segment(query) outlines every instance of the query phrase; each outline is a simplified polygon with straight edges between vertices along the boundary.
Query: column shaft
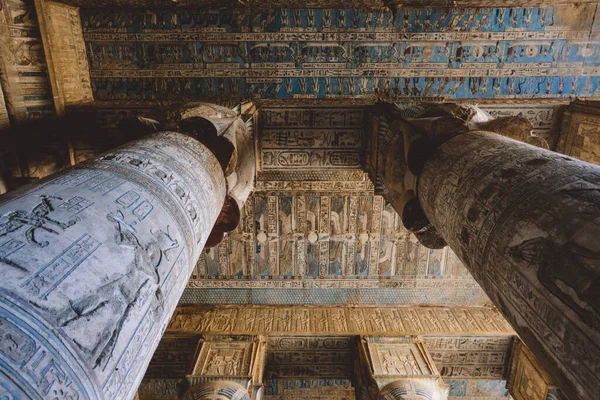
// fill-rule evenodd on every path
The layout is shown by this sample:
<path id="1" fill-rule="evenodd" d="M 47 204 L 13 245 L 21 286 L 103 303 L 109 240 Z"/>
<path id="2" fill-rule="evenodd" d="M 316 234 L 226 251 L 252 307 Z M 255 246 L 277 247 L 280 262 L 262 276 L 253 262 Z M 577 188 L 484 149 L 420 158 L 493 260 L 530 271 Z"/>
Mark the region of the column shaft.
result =
<path id="1" fill-rule="evenodd" d="M 528 346 L 571 400 L 595 398 L 600 391 L 600 222 L 600 167 L 528 145 L 491 133 L 473 132 L 454 137 L 440 147 L 427 162 L 418 183 L 418 197 L 425 214 Z"/>
<path id="2" fill-rule="evenodd" d="M 0 398 L 21 399 L 128 399 L 133 397 L 223 205 L 226 193 L 226 184 L 222 169 L 214 155 L 196 140 L 178 133 L 162 132 L 137 141 L 24 189 L 0 197 L 0 316 Z"/>

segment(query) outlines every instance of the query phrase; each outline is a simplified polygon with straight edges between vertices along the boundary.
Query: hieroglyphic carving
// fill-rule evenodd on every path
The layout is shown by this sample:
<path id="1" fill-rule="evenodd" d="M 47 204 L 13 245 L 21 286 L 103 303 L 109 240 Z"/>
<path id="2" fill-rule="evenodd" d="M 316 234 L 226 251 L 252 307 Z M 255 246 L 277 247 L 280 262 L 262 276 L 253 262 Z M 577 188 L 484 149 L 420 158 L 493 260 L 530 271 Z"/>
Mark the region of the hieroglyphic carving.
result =
<path id="1" fill-rule="evenodd" d="M 303 377 L 312 378 L 353 378 L 355 346 L 354 339 L 347 337 L 326 337 L 304 336 L 295 336 L 293 337 L 269 337 L 266 363 L 266 379 L 277 378 Z"/>
<path id="2" fill-rule="evenodd" d="M 429 375 L 433 372 L 428 368 L 426 360 L 420 352 L 416 345 L 398 344 L 391 344 L 369 343 L 369 348 L 372 358 L 374 375 L 401 376 Z"/>
<path id="3" fill-rule="evenodd" d="M 600 350 L 597 345 L 599 306 L 593 293 L 598 274 L 588 266 L 597 265 L 599 247 L 586 238 L 598 236 L 598 226 L 594 222 L 598 214 L 598 200 L 587 195 L 598 191 L 598 167 L 562 155 L 538 149 L 487 132 L 471 132 L 456 137 L 442 145 L 428 163 L 419 179 L 419 199 L 427 216 L 461 258 L 495 304 L 500 307 L 529 348 L 541 359 L 549 372 L 569 397 L 585 399 L 600 388 L 598 376 L 592 372 L 598 369 Z"/>
<path id="4" fill-rule="evenodd" d="M 591 163 L 600 164 L 600 107 L 596 103 L 596 108 L 599 109 L 595 114 L 582 112 L 577 110 L 565 112 L 560 140 L 558 147 L 558 151 Z"/>
<path id="5" fill-rule="evenodd" d="M 81 20 L 78 8 L 69 6 L 48 0 L 36 0 L 36 8 L 39 18 L 40 27 L 54 100 L 57 115 L 63 115 L 66 106 L 93 101 L 93 99 L 89 69 L 82 32 Z"/>
<path id="6" fill-rule="evenodd" d="M 3 293 L 3 300 L 0 304 L 1 315 L 0 320 L 0 356 L 3 366 L 0 376 L 2 382 L 0 394 L 10 400 L 15 400 L 23 398 L 31 398 L 27 386 L 31 385 L 41 397 L 50 397 L 54 393 L 61 393 L 66 397 L 70 397 L 74 399 L 95 399 L 101 396 L 99 389 L 93 386 L 90 372 L 84 366 L 84 361 L 74 352 L 65 350 L 71 345 L 65 337 L 50 338 L 39 333 L 48 332 L 53 328 L 34 311 L 23 309 L 19 301 L 7 293 Z"/>
<path id="7" fill-rule="evenodd" d="M 154 354 L 144 377 L 144 380 L 157 379 L 171 379 L 182 378 L 191 372 L 195 361 L 194 357 L 199 343 L 200 335 L 170 335 L 162 338 Z"/>
<path id="8" fill-rule="evenodd" d="M 351 379 L 328 378 L 299 378 L 277 379 L 269 379 L 265 392 L 264 400 L 303 400 L 307 399 L 322 400 L 355 400 L 355 388 L 353 387 Z"/>
<path id="9" fill-rule="evenodd" d="M 33 2 L 21 0 L 1 0 L 0 5 L 0 47 L 2 54 L 0 58 L 0 81 L 9 115 L 17 121 L 42 118 L 54 115 L 54 109 L 49 79 L 46 70 L 46 64 L 35 9 Z"/>
<path id="10" fill-rule="evenodd" d="M 510 335 L 514 332 L 498 312 L 490 308 L 370 308 L 302 307 L 292 306 L 281 309 L 265 306 L 254 306 L 238 307 L 234 306 L 214 308 L 198 306 L 180 306 L 171 320 L 168 329 L 170 333 L 185 332 L 224 334 L 298 334 L 309 333 L 354 335 L 358 334 L 415 335 L 430 334 L 482 334 L 486 333 Z M 444 323 L 448 318 L 450 312 L 456 321 L 455 325 Z M 475 319 L 475 313 L 479 313 L 486 318 Z"/>
<path id="11" fill-rule="evenodd" d="M 139 400 L 178 400 L 187 382 L 183 379 L 161 379 L 149 378 L 143 380 L 138 390 Z"/>
<path id="12" fill-rule="evenodd" d="M 454 254 L 449 249 L 431 250 L 425 248 L 404 229 L 396 212 L 378 196 L 326 191 L 327 185 L 317 186 L 324 191 L 306 192 L 292 190 L 260 192 L 254 194 L 242 212 L 246 216 L 238 228 L 220 245 L 203 253 L 189 282 L 185 297 L 185 302 L 212 302 L 199 296 L 211 295 L 204 288 L 219 289 L 219 303 L 234 294 L 225 289 L 312 289 L 332 288 L 362 292 L 366 299 L 373 298 L 372 304 L 383 302 L 438 304 L 484 304 L 488 301 Z M 329 303 L 344 303 L 346 298 L 356 301 L 357 296 L 329 291 L 325 294 L 314 294 L 320 298 L 326 295 Z M 246 295 L 258 303 L 281 298 L 282 292 L 261 293 L 255 291 Z M 377 288 L 399 289 L 397 296 L 366 291 Z M 297 301 L 290 297 L 289 304 L 300 304 L 306 300 L 300 295 Z"/>
<path id="13" fill-rule="evenodd" d="M 415 337 L 376 337 L 368 336 L 361 338 L 359 345 L 359 356 L 362 366 L 360 373 L 359 384 L 361 394 L 359 399 L 377 398 L 382 400 L 424 398 L 435 400 L 447 399 L 447 390 L 441 382 L 440 375 L 427 350 L 419 339 Z"/>
<path id="14" fill-rule="evenodd" d="M 512 396 L 515 400 L 546 400 L 550 389 L 554 386 L 550 377 L 541 365 L 522 342 L 518 341 L 513 348 L 508 379 L 507 386 Z"/>
<path id="15" fill-rule="evenodd" d="M 234 340 L 219 341 L 215 339 L 211 339 L 203 341 L 201 349 L 191 375 L 195 378 L 199 379 L 202 377 L 249 377 L 251 372 L 250 370 L 252 359 L 253 344 L 251 340 L 247 341 L 232 341 Z M 193 381 L 196 383 L 200 381 Z"/>
<path id="16" fill-rule="evenodd" d="M 508 394 L 508 390 L 506 387 L 506 381 L 502 380 L 470 379 L 446 379 L 445 382 L 449 387 L 449 400 L 506 400 L 511 398 Z"/>
<path id="17" fill-rule="evenodd" d="M 314 174 L 320 180 L 329 180 L 325 177 L 333 171 L 346 169 L 361 170 L 362 150 L 364 143 L 364 112 L 362 108 L 295 108 L 269 108 L 261 110 L 259 117 L 257 170 L 261 172 L 279 173 L 279 180 L 310 180 L 308 175 L 303 179 L 297 174 Z M 259 179 L 265 179 L 264 175 L 259 175 Z"/>
<path id="18" fill-rule="evenodd" d="M 518 7 L 524 5 L 523 0 L 307 0 L 302 6 L 308 9 L 340 9 L 344 8 L 353 9 L 361 8 L 379 10 L 385 7 L 395 7 L 408 6 L 412 8 L 417 7 L 492 7 L 497 6 L 510 7 Z M 241 1 L 227 0 L 180 0 L 180 6 L 189 8 L 194 7 L 202 7 L 207 9 L 218 7 L 229 9 L 243 9 L 247 11 L 257 11 L 279 9 L 294 9 L 298 5 L 292 0 L 245 0 Z M 130 7 L 134 8 L 149 9 L 153 7 L 162 8 L 170 3 L 166 0 L 63 0 L 64 3 L 84 8 Z M 595 3 L 595 0 L 528 0 L 526 4 L 531 7 L 549 5 L 566 5 L 574 3 Z"/>
<path id="19" fill-rule="evenodd" d="M 533 127 L 532 133 L 537 136 L 544 138 L 550 144 L 550 148 L 554 149 L 557 143 L 559 125 L 557 118 L 559 105 L 547 105 L 529 104 L 525 103 L 520 105 L 492 104 L 479 104 L 480 108 L 489 113 L 492 117 L 497 118 L 513 116 L 520 116 L 524 117 L 532 123 Z"/>
<path id="20" fill-rule="evenodd" d="M 83 398 L 123 398 L 132 397 L 162 333 L 165 319 L 169 318 L 185 286 L 186 281 L 217 217 L 225 196 L 225 182 L 220 165 L 212 153 L 198 142 L 181 134 L 164 132 L 130 144 L 54 177 L 43 184 L 2 196 L 0 207 L 0 262 L 3 266 L 2 303 L 8 319 L 38 321 L 37 337 L 51 342 L 55 349 L 43 343 L 36 347 L 63 359 L 54 361 L 52 369 L 37 361 L 35 366 L 63 374 L 58 381 L 63 382 L 66 376 Z M 44 396 L 45 387 L 40 383 L 33 383 L 26 397 Z M 67 371 L 79 368 L 86 370 L 72 379 Z M 30 308 L 15 307 L 13 295 Z"/>
<path id="21" fill-rule="evenodd" d="M 401 8 L 393 14 L 387 9 L 334 9 L 272 10 L 253 14 L 232 10 L 196 13 L 183 10 L 159 12 L 122 13 L 111 11 L 83 13 L 83 21 L 95 93 L 98 99 L 141 97 L 147 99 L 184 97 L 329 98 L 502 98 L 591 96 L 599 94 L 598 70 L 594 63 L 600 54 L 591 32 L 597 8 L 595 4 L 545 6 L 537 8 L 495 8 L 477 3 L 476 8 Z"/>

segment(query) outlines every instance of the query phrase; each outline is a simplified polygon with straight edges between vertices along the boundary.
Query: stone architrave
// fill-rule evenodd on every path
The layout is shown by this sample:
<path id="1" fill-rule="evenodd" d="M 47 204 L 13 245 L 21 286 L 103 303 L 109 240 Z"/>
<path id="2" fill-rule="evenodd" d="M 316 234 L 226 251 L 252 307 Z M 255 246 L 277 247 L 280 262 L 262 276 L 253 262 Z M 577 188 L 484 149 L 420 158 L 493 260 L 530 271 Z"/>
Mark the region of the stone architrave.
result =
<path id="1" fill-rule="evenodd" d="M 572 400 L 596 398 L 600 387 L 600 167 L 487 132 L 474 131 L 453 137 L 440 146 L 428 159 L 418 180 L 418 199 L 426 217 L 457 255 L 565 394 Z"/>
<path id="2" fill-rule="evenodd" d="M 0 197 L 0 266 L 3 276 L 0 284 L 0 397 L 17 398 L 128 399 L 133 398 L 149 362 L 223 205 L 226 194 L 226 179 L 216 157 L 202 144 L 190 137 L 174 132 L 161 132 L 129 144 L 29 187 Z"/>

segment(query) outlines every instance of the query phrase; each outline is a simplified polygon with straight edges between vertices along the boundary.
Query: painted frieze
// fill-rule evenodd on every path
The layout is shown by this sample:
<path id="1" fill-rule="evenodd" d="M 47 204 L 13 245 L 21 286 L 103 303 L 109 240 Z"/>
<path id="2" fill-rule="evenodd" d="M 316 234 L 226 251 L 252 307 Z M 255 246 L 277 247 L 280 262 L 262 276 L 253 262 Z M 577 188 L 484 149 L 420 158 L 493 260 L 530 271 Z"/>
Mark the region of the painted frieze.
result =
<path id="1" fill-rule="evenodd" d="M 472 99 L 479 98 L 567 98 L 575 96 L 596 96 L 600 93 L 598 27 L 593 23 L 599 8 L 596 4 L 557 5 L 522 8 L 400 8 L 393 14 L 385 9 L 282 9 L 252 13 L 236 10 L 197 11 L 186 9 L 162 12 L 98 10 L 82 9 L 82 21 L 96 99 L 189 99 L 203 97 L 261 98 L 383 98 L 387 99 L 428 98 Z"/>
<path id="2" fill-rule="evenodd" d="M 257 335 L 261 334 L 300 335 L 306 334 L 347 335 L 357 335 L 362 334 L 404 336 L 408 335 L 469 334 L 513 335 L 513 330 L 495 309 L 484 307 L 423 307 L 419 308 L 387 307 L 363 307 L 355 308 L 333 307 L 231 306 L 217 308 L 213 307 L 191 305 L 178 307 L 168 326 L 168 333 L 200 333 Z"/>

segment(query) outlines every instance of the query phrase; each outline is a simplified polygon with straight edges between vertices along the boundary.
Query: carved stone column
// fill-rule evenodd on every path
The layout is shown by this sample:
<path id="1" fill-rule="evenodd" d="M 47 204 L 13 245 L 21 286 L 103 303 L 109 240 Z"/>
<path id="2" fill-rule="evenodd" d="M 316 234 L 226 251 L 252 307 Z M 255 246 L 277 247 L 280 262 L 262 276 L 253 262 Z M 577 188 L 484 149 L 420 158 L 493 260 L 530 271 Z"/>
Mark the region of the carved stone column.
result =
<path id="1" fill-rule="evenodd" d="M 236 382 L 226 381 L 214 381 L 212 382 L 206 382 L 195 386 L 189 389 L 183 396 L 183 400 L 250 400 L 250 397 L 246 388 Z"/>
<path id="2" fill-rule="evenodd" d="M 366 337 L 359 342 L 359 359 L 360 371 L 358 379 L 358 400 L 422 399 L 433 400 L 447 400 L 448 392 L 447 386 L 443 384 L 439 373 L 423 344 L 417 338 L 400 338 Z"/>
<path id="3" fill-rule="evenodd" d="M 197 140 L 179 133 L 162 132 L 132 143 L 22 190 L 4 195 L 0 200 L 0 347 L 0 397 L 17 398 L 129 399 L 134 396 L 148 364 L 224 203 L 226 195 L 226 179 L 217 158 Z"/>
<path id="4" fill-rule="evenodd" d="M 436 106 L 411 120 L 392 114 L 393 123 L 403 135 L 400 147 L 406 156 L 393 158 L 393 154 L 388 154 L 387 163 L 396 166 L 396 187 L 387 194 L 393 197 L 408 192 L 407 201 L 393 203 L 408 228 L 428 237 L 423 243 L 447 243 L 465 264 L 467 268 L 559 386 L 571 400 L 593 399 L 600 390 L 600 209 L 600 167 L 488 132 L 477 131 L 478 124 L 484 122 L 491 129 L 496 125 L 486 121 L 473 122 L 474 109 L 463 112 L 457 105 Z M 422 129 L 431 118 L 447 118 L 435 129 Z M 384 173 L 384 181 L 393 182 L 395 176 Z M 460 121 L 472 131 L 467 133 L 460 126 Z M 454 118 L 455 123 L 448 123 L 447 117 Z"/>
<path id="5" fill-rule="evenodd" d="M 419 179 L 418 197 L 428 219 L 464 263 L 474 277 L 566 394 L 573 400 L 593 398 L 600 388 L 600 240 L 600 168 L 552 152 L 529 146 L 491 133 L 471 132 L 451 139 L 440 147 L 426 165 Z"/>

